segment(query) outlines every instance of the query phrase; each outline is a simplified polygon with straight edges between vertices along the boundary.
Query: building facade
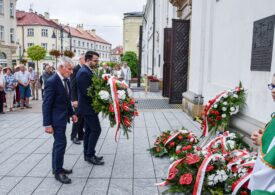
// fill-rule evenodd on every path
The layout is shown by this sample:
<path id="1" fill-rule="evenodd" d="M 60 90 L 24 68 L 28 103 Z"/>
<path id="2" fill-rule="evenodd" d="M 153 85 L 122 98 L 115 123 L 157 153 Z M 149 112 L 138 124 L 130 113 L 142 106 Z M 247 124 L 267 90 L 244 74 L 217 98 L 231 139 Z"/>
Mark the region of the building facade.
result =
<path id="1" fill-rule="evenodd" d="M 112 50 L 111 57 L 111 62 L 121 63 L 121 58 L 123 54 L 123 48 L 122 46 L 118 46 Z"/>
<path id="2" fill-rule="evenodd" d="M 139 30 L 139 29 L 142 24 L 142 16 L 143 16 L 142 12 L 133 12 L 129 13 L 125 13 L 124 15 L 123 22 L 123 47 L 125 52 L 128 51 L 132 51 L 136 53 L 138 56 Z"/>
<path id="3" fill-rule="evenodd" d="M 17 46 L 16 43 L 17 37 L 16 30 L 16 0 L 0 0 L 0 65 L 5 66 L 10 66 L 14 63 L 12 60 L 12 56 L 16 51 Z"/>
<path id="4" fill-rule="evenodd" d="M 52 50 L 59 50 L 62 54 L 66 49 L 75 53 L 76 58 L 81 54 L 89 50 L 97 51 L 100 55 L 102 61 L 110 61 L 111 53 L 111 44 L 106 41 L 97 35 L 96 36 L 95 30 L 90 31 L 84 30 L 83 25 L 77 25 L 77 27 L 73 27 L 66 25 L 61 25 L 57 19 L 53 20 L 49 19 L 49 13 L 45 13 L 44 15 L 39 14 L 30 10 L 29 12 L 23 11 L 17 11 L 16 15 L 17 19 L 17 33 L 18 41 L 19 45 L 15 57 L 19 62 L 22 59 L 28 59 L 29 65 L 33 65 L 33 62 L 28 57 L 26 52 L 28 48 L 34 45 L 39 45 L 45 48 L 47 52 L 46 57 L 40 61 L 40 69 L 43 63 L 48 63 L 56 67 L 56 59 L 48 53 Z"/>

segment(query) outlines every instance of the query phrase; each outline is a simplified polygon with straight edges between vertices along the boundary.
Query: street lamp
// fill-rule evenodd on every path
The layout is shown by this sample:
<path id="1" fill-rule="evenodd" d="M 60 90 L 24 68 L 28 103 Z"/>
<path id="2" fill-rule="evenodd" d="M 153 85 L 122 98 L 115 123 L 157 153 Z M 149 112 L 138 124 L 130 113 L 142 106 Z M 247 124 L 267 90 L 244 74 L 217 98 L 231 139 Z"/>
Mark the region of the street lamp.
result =
<path id="1" fill-rule="evenodd" d="M 63 54 L 63 45 L 64 31 L 65 29 L 60 23 L 59 28 L 60 32 L 61 46 L 61 57 Z M 71 39 L 70 40 L 70 52 L 72 48 L 72 38 L 70 30 L 70 26 L 69 28 L 69 32 L 67 38 Z M 56 40 L 57 37 L 55 33 L 55 31 L 53 31 L 52 38 L 55 38 Z"/>

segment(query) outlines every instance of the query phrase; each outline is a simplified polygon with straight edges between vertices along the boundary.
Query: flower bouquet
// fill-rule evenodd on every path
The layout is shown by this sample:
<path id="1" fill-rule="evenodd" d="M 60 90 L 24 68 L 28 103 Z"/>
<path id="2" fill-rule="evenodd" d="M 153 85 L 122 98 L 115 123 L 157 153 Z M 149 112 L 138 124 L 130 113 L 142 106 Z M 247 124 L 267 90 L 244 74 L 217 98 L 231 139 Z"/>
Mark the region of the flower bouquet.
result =
<path id="1" fill-rule="evenodd" d="M 133 128 L 133 121 L 135 116 L 138 116 L 138 112 L 135 103 L 135 101 L 132 95 L 132 92 L 126 83 L 118 80 L 108 74 L 102 74 L 102 71 L 93 74 L 92 83 L 91 87 L 88 90 L 88 95 L 92 97 L 93 101 L 92 104 L 93 108 L 97 113 L 102 112 L 103 116 L 109 118 L 110 123 L 111 127 L 116 126 L 116 130 L 115 139 L 117 139 L 118 132 L 119 128 L 123 128 L 123 133 L 128 139 L 132 126 Z"/>

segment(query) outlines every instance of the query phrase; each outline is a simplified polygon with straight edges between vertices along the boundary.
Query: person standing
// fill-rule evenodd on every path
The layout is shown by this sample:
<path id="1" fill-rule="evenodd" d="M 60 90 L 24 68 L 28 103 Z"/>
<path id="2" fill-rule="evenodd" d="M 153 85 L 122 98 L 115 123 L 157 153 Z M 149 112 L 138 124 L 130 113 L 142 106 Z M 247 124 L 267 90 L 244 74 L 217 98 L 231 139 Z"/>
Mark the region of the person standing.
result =
<path id="1" fill-rule="evenodd" d="M 124 77 L 124 81 L 126 82 L 129 87 L 130 87 L 131 75 L 131 70 L 127 63 L 128 62 L 123 62 L 123 66 L 122 69 Z"/>
<path id="2" fill-rule="evenodd" d="M 77 113 L 78 105 L 78 97 L 77 86 L 76 77 L 77 73 L 81 67 L 85 64 L 85 55 L 83 54 L 81 54 L 79 58 L 79 64 L 74 67 L 73 72 L 73 73 L 70 79 L 71 81 L 71 92 L 72 90 L 71 96 L 72 104 L 74 108 L 76 113 Z M 73 124 L 72 129 L 71 135 L 71 139 L 74 144 L 80 144 L 80 140 L 83 140 L 84 132 L 83 130 L 84 126 L 84 119 L 79 114 L 78 117 L 78 122 Z"/>
<path id="3" fill-rule="evenodd" d="M 258 130 L 253 133 L 251 137 L 253 143 L 260 146 L 257 159 L 254 166 L 253 170 L 248 187 L 251 191 L 253 195 L 275 194 L 275 129 L 275 112 L 272 113 L 270 122 L 266 125 L 264 130 Z M 267 86 L 271 90 L 271 94 L 274 102 L 275 102 L 275 73 L 272 79 L 272 83 Z"/>
<path id="4" fill-rule="evenodd" d="M 88 51 L 85 55 L 85 63 L 82 67 L 78 72 L 76 78 L 77 87 L 78 93 L 78 114 L 84 117 L 85 130 L 84 137 L 84 160 L 95 165 L 102 165 L 104 164 L 102 155 L 101 157 L 96 156 L 95 148 L 99 138 L 101 132 L 101 128 L 99 120 L 98 115 L 93 109 L 92 104 L 92 98 L 87 94 L 87 90 L 92 84 L 92 79 L 93 73 L 96 68 L 99 61 L 99 54 L 93 51 Z"/>
<path id="5" fill-rule="evenodd" d="M 41 87 L 42 95 L 42 99 L 44 96 L 44 87 L 47 81 L 53 74 L 51 66 L 48 64 L 45 65 L 45 70 L 42 75 L 42 82 Z"/>
<path id="6" fill-rule="evenodd" d="M 71 92 L 70 87 L 69 78 L 73 71 L 73 63 L 70 58 L 66 57 L 62 57 L 58 65 L 58 71 L 52 77 L 48 79 L 45 85 L 43 104 L 42 108 L 43 114 L 43 125 L 45 128 L 45 132 L 48 133 L 53 134 L 54 139 L 52 155 L 52 168 L 55 179 L 59 181 L 64 184 L 71 184 L 71 179 L 66 175 L 72 173 L 72 170 L 65 169 L 63 168 L 64 158 L 65 151 L 67 143 L 66 138 L 66 124 L 70 121 L 70 117 L 72 117 L 73 122 L 77 122 L 77 117 L 74 112 L 72 107 L 70 98 Z"/>
<path id="7" fill-rule="evenodd" d="M 30 84 L 31 90 L 32 100 L 38 100 L 38 78 L 39 78 L 37 73 L 34 71 L 32 67 L 29 67 L 30 79 Z"/>
<path id="8" fill-rule="evenodd" d="M 12 73 L 12 69 L 9 67 L 7 67 L 6 70 L 6 75 L 4 77 L 4 81 L 5 85 L 4 90 L 6 95 L 7 109 L 8 110 L 11 112 L 13 111 L 13 107 L 14 95 L 15 89 L 17 85 L 17 81 Z"/>
<path id="9" fill-rule="evenodd" d="M 15 96 L 15 100 L 17 104 L 17 108 L 21 107 L 20 106 L 20 94 L 19 85 L 17 81 L 17 86 L 16 85 L 15 91 L 16 95 Z M 14 72 L 14 76 L 16 80 L 18 81 L 18 75 L 20 72 L 20 67 L 18 64 L 16 67 L 15 65 Z"/>
<path id="10" fill-rule="evenodd" d="M 24 105 L 27 108 L 32 108 L 29 105 L 29 99 L 31 95 L 30 84 L 30 73 L 28 72 L 23 64 L 21 64 L 20 67 L 20 71 L 17 76 L 18 76 L 18 80 L 20 95 L 20 108 L 23 109 L 24 109 Z"/>
<path id="11" fill-rule="evenodd" d="M 0 114 L 4 114 L 3 108 L 4 100 L 4 77 L 3 68 L 1 64 L 0 66 Z"/>
<path id="12" fill-rule="evenodd" d="M 107 63 L 105 61 L 102 65 L 103 69 L 103 73 L 106 74 L 110 74 L 111 72 L 111 71 Z"/>
<path id="13" fill-rule="evenodd" d="M 113 71 L 113 76 L 115 76 L 118 80 L 122 81 L 124 78 L 124 73 L 121 69 L 121 68 L 120 64 L 116 64 Z"/>

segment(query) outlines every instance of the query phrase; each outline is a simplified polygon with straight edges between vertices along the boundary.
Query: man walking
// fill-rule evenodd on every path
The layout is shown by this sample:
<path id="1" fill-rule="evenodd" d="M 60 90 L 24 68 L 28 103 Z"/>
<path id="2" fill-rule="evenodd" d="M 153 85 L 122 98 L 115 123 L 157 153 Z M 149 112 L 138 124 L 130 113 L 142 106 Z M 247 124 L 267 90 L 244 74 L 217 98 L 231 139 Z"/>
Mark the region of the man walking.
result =
<path id="1" fill-rule="evenodd" d="M 47 80 L 45 87 L 43 103 L 42 109 L 43 111 L 43 125 L 45 128 L 45 132 L 53 134 L 54 139 L 52 155 L 52 168 L 55 179 L 59 181 L 64 184 L 68 184 L 71 183 L 71 179 L 66 175 L 72 173 L 72 170 L 68 170 L 63 168 L 64 156 L 67 142 L 66 141 L 66 125 L 69 120 L 71 116 L 73 121 L 73 122 L 77 122 L 77 117 L 74 113 L 71 103 L 70 98 L 70 85 L 68 79 L 72 73 L 73 69 L 73 63 L 70 58 L 66 57 L 62 57 L 58 65 L 58 69 L 57 73 Z"/>
<path id="2" fill-rule="evenodd" d="M 96 156 L 95 148 L 99 137 L 101 132 L 101 128 L 97 112 L 96 114 L 92 107 L 92 98 L 87 95 L 87 90 L 92 84 L 92 80 L 93 72 L 96 68 L 99 61 L 99 54 L 92 51 L 88 51 L 85 55 L 85 64 L 78 72 L 76 77 L 78 93 L 78 114 L 84 117 L 85 128 L 84 139 L 84 160 L 89 162 L 95 165 L 102 165 L 105 163 L 101 160 L 103 159 L 102 155 L 101 157 Z"/>
<path id="3" fill-rule="evenodd" d="M 81 67 L 85 64 L 85 55 L 83 54 L 81 54 L 79 60 L 79 64 L 74 67 L 72 76 L 71 77 L 71 89 L 72 93 L 71 94 L 72 103 L 76 113 L 77 113 L 78 103 L 78 97 L 77 88 L 76 77 L 77 73 Z M 83 140 L 84 133 L 83 129 L 84 127 L 84 118 L 78 115 L 78 122 L 73 124 L 72 129 L 71 135 L 71 139 L 74 144 L 80 144 L 80 140 Z"/>

